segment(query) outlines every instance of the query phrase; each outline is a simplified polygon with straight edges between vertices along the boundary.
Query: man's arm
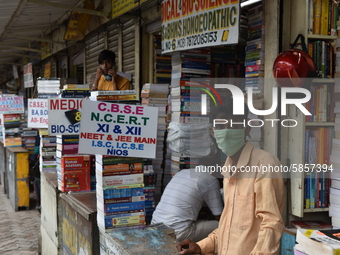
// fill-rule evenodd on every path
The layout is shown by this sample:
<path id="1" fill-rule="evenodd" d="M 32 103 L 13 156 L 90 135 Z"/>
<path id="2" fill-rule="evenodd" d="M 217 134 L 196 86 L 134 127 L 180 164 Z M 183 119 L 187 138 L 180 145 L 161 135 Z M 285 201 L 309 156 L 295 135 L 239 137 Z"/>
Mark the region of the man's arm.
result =
<path id="1" fill-rule="evenodd" d="M 284 200 L 284 186 L 283 179 L 276 176 L 267 176 L 260 178 L 256 179 L 255 184 L 256 202 L 255 215 L 262 219 L 258 236 L 257 242 L 250 255 L 277 254 L 280 243 L 280 239 L 284 230 L 284 225 L 281 214 L 283 206 Z"/>

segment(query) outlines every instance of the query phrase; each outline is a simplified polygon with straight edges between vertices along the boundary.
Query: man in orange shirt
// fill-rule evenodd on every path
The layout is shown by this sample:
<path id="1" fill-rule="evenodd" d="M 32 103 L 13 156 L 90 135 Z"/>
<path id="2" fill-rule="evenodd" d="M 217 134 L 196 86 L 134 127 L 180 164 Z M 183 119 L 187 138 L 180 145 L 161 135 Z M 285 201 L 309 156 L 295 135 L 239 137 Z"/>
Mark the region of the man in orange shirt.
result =
<path id="1" fill-rule="evenodd" d="M 97 70 L 95 80 L 91 90 L 130 90 L 130 81 L 127 79 L 121 76 L 116 73 L 115 60 L 116 56 L 114 52 L 107 50 L 103 50 L 98 57 L 99 68 Z"/>
<path id="2" fill-rule="evenodd" d="M 248 109 L 245 105 L 245 115 L 233 115 L 233 102 L 230 98 L 223 106 L 218 107 L 212 112 L 211 116 L 214 120 L 221 119 L 223 124 L 216 124 L 214 127 L 214 134 L 218 146 L 228 157 L 223 168 L 224 208 L 220 219 L 218 228 L 213 231 L 208 237 L 196 243 L 188 239 L 178 243 L 177 248 L 180 254 L 187 254 L 191 253 L 229 255 L 271 255 L 278 254 L 280 241 L 282 235 L 284 230 L 284 224 L 281 215 L 284 203 L 284 185 L 281 172 L 265 171 L 265 169 L 280 167 L 280 162 L 275 156 L 263 150 L 254 147 L 251 143 L 246 141 L 245 137 L 249 134 L 250 128 L 247 124 L 247 119 Z"/>

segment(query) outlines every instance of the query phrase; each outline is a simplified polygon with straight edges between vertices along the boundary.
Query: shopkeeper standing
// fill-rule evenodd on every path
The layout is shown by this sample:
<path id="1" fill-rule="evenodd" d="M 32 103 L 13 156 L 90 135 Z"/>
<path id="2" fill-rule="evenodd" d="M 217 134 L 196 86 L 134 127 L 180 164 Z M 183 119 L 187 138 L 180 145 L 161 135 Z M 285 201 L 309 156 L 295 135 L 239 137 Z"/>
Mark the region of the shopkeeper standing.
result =
<path id="1" fill-rule="evenodd" d="M 191 240 L 187 239 L 181 242 L 177 247 L 180 254 L 199 253 L 199 254 L 240 255 L 276 255 L 279 253 L 280 239 L 284 230 L 284 225 L 281 214 L 284 203 L 284 183 L 280 172 L 266 170 L 281 165 L 278 159 L 273 155 L 268 152 L 254 147 L 250 142 L 245 139 L 250 131 L 250 127 L 244 124 L 248 116 L 248 107 L 245 105 L 244 115 L 233 115 L 233 98 L 229 98 L 224 101 L 224 105 L 217 107 L 211 111 L 211 116 L 213 120 L 217 119 L 226 120 L 226 123 L 214 125 L 214 136 L 218 146 L 228 157 L 224 165 L 226 170 L 222 172 L 223 177 L 224 201 L 225 206 L 219 222 L 219 226 L 206 238 L 197 243 Z M 235 169 L 235 171 L 228 171 L 228 169 Z M 247 169 L 252 169 L 252 171 L 244 171 Z"/>
<path id="2" fill-rule="evenodd" d="M 127 79 L 117 74 L 117 70 L 115 63 L 116 54 L 109 50 L 103 50 L 98 57 L 99 68 L 97 70 L 95 80 L 91 90 L 110 90 L 108 91 L 117 90 L 130 90 L 130 81 Z"/>

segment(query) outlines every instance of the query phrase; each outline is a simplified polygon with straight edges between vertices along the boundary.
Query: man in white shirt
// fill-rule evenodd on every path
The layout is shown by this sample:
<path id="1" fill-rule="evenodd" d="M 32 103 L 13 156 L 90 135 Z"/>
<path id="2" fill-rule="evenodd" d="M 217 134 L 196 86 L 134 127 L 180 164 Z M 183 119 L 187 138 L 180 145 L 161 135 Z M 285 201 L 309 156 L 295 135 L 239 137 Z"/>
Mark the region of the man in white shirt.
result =
<path id="1" fill-rule="evenodd" d="M 166 187 L 159 203 L 154 211 L 151 224 L 163 223 L 165 225 L 175 230 L 176 237 L 179 242 L 187 238 L 198 241 L 208 236 L 210 232 L 218 227 L 218 221 L 223 209 L 223 203 L 221 194 L 219 181 L 212 175 L 208 172 L 199 171 L 194 169 L 184 169 L 175 174 Z M 216 220 L 211 220 L 205 221 L 197 220 L 198 215 L 205 201 L 214 216 Z"/>

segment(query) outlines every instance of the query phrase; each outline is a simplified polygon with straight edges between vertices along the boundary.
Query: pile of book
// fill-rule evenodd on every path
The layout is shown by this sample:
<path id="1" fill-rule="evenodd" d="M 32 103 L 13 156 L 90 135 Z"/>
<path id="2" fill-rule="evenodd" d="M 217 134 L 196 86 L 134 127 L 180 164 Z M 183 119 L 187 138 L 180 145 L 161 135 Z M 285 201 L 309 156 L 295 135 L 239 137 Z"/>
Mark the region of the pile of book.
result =
<path id="1" fill-rule="evenodd" d="M 152 219 L 152 215 L 155 209 L 156 193 L 156 186 L 158 182 L 159 184 L 158 178 L 157 180 L 159 174 L 155 173 L 151 159 L 144 159 L 144 188 L 143 188 L 145 199 L 145 218 L 146 224 L 150 224 Z M 157 188 L 157 194 L 161 195 L 161 193 Z"/>
<path id="2" fill-rule="evenodd" d="M 38 131 L 34 129 L 25 127 L 26 128 L 22 128 L 21 139 L 22 137 L 22 145 L 25 149 L 29 151 L 30 154 L 33 154 L 35 148 L 36 138 L 37 140 Z"/>
<path id="3" fill-rule="evenodd" d="M 56 152 L 56 137 L 54 136 L 49 136 L 48 133 L 48 129 L 44 129 L 40 128 L 39 130 L 40 140 L 40 159 L 39 157 L 40 168 L 42 172 L 55 172 L 57 171 Z"/>
<path id="4" fill-rule="evenodd" d="M 156 84 L 148 83 L 143 85 L 141 93 L 142 102 L 141 100 L 142 105 L 157 107 L 158 109 L 158 118 L 156 152 L 156 157 L 152 160 L 152 164 L 154 172 L 157 177 L 156 188 L 156 193 L 161 195 L 161 189 L 162 179 L 164 172 L 164 165 L 166 150 L 166 131 L 168 123 L 167 118 L 168 110 L 168 106 L 169 84 Z"/>
<path id="5" fill-rule="evenodd" d="M 296 240 L 297 244 L 294 247 L 294 254 L 297 255 L 327 255 L 332 255 L 340 253 L 340 230 L 338 229 L 327 230 L 321 229 L 310 229 L 298 228 L 296 236 Z"/>
<path id="6" fill-rule="evenodd" d="M 22 146 L 22 140 L 20 136 L 21 134 L 21 114 L 2 114 L 1 116 L 2 120 L 2 124 L 3 142 L 5 147 L 18 147 Z"/>
<path id="7" fill-rule="evenodd" d="M 154 61 L 155 59 L 154 66 L 154 83 L 164 83 L 169 84 L 171 80 L 171 68 L 172 70 L 171 61 L 171 56 L 167 55 L 162 55 L 161 52 L 161 36 L 159 35 L 154 35 Z"/>
<path id="8" fill-rule="evenodd" d="M 109 232 L 113 229 L 121 228 L 128 229 L 144 228 L 146 223 L 145 220 L 145 201 L 144 188 L 143 159 L 139 158 L 123 157 L 118 157 L 102 155 L 95 155 L 96 163 L 96 178 L 97 182 L 96 186 L 97 204 L 97 221 L 99 229 L 105 232 Z"/>
<path id="9" fill-rule="evenodd" d="M 75 155 L 63 155 L 60 164 L 60 168 L 58 167 L 57 175 L 58 179 L 58 189 L 63 192 L 74 191 L 90 191 L 91 189 L 90 180 L 90 176 L 91 168 L 94 168 L 93 155 L 81 155 L 77 154 Z"/>
<path id="10" fill-rule="evenodd" d="M 246 78 L 245 83 L 245 87 L 253 87 L 253 94 L 263 94 L 263 90 L 264 82 L 263 78 L 264 74 L 264 15 L 262 3 L 253 7 L 248 10 L 248 39 L 246 43 L 245 54 L 245 76 Z"/>
<path id="11" fill-rule="evenodd" d="M 58 179 L 59 187 L 61 191 L 86 191 L 95 190 L 96 181 L 95 176 L 95 164 L 94 155 L 86 155 L 78 154 L 79 135 L 56 135 L 56 166 Z M 70 163 L 70 158 L 74 160 L 74 166 L 68 170 L 71 171 L 65 171 L 65 166 L 62 165 L 66 162 Z"/>
<path id="12" fill-rule="evenodd" d="M 89 85 L 85 84 L 68 84 L 64 85 L 62 90 L 60 92 L 61 97 L 64 98 L 79 98 L 90 97 L 91 94 L 90 91 Z"/>
<path id="13" fill-rule="evenodd" d="M 172 53 L 172 66 L 173 64 L 170 95 L 171 101 L 171 121 L 168 128 L 168 134 L 167 139 L 168 143 L 168 147 L 171 151 L 171 174 L 175 174 L 182 169 L 191 168 L 197 165 L 200 158 L 210 153 L 211 140 L 209 130 L 210 127 L 208 114 L 210 110 L 210 97 L 206 94 L 210 93 L 209 85 L 206 79 L 211 73 L 210 65 L 211 61 L 211 50 L 203 49 L 185 51 Z M 202 95 L 207 96 L 204 100 L 206 108 L 202 110 Z"/>
<path id="14" fill-rule="evenodd" d="M 91 93 L 90 100 L 95 101 L 115 101 L 123 103 L 126 101 L 133 101 L 137 100 L 137 95 L 135 90 L 123 90 L 107 91 L 103 91 L 99 90 L 97 91 L 91 91 Z"/>
<path id="15" fill-rule="evenodd" d="M 38 94 L 38 98 L 45 98 L 54 97 L 58 97 L 59 92 L 60 88 L 60 79 L 37 79 L 37 86 Z"/>
<path id="16" fill-rule="evenodd" d="M 171 62 L 172 66 L 171 79 L 171 87 L 177 87 L 185 85 L 185 81 L 190 81 L 191 78 L 200 78 L 207 77 L 211 75 L 211 49 L 192 49 L 194 50 L 172 52 L 172 58 Z"/>

